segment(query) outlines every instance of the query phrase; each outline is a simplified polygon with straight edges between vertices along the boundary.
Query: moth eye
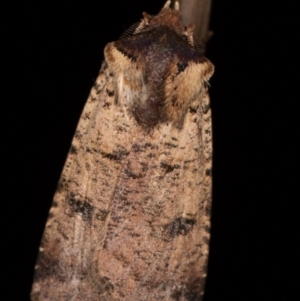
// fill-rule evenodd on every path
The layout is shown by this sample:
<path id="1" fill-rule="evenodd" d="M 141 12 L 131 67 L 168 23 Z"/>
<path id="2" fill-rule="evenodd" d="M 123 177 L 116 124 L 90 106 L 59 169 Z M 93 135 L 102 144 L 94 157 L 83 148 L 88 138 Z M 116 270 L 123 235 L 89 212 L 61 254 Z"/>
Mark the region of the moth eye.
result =
<path id="1" fill-rule="evenodd" d="M 140 24 L 143 21 L 138 21 L 140 22 L 137 22 L 131 25 L 128 29 L 123 32 L 123 34 L 118 38 L 121 39 L 126 38 L 134 34 L 134 33 L 136 29 Z"/>

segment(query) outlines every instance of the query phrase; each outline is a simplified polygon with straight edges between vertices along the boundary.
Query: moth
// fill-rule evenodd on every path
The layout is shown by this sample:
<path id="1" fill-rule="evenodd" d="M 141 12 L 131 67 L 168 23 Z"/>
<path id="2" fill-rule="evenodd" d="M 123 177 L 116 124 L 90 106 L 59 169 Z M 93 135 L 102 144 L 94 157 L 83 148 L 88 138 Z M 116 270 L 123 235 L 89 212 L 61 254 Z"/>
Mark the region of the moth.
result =
<path id="1" fill-rule="evenodd" d="M 118 40 L 107 44 L 104 50 L 105 58 L 98 77 L 91 91 L 78 125 L 54 198 L 39 250 L 31 296 L 31 301 L 52 300 L 128 301 L 175 300 L 186 301 L 202 299 L 206 274 L 210 224 L 212 148 L 211 114 L 207 89 L 209 80 L 214 70 L 212 63 L 204 56 L 193 37 L 193 26 L 183 26 L 180 19 L 179 5 L 176 0 L 174 9 L 170 8 L 171 1 L 167 1 L 158 15 L 152 16 L 143 12 L 143 19 Z"/>

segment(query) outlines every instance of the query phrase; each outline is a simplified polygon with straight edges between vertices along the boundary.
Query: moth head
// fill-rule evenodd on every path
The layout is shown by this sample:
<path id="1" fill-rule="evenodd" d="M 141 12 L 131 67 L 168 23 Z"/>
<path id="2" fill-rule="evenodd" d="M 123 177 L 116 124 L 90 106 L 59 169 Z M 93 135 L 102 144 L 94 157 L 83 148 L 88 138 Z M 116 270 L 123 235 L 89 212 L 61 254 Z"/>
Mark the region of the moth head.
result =
<path id="1" fill-rule="evenodd" d="M 171 1 L 167 1 L 165 5 L 161 10 L 158 15 L 154 16 L 144 13 L 144 17 L 137 27 L 125 36 L 114 42 L 108 44 L 105 49 L 105 58 L 109 67 L 115 75 L 114 83 L 117 91 L 116 95 L 127 95 L 122 98 L 127 100 L 125 105 L 139 123 L 148 128 L 163 122 L 171 122 L 178 127 L 182 125 L 191 102 L 200 97 L 206 88 L 206 84 L 213 72 L 213 66 L 205 57 L 193 38 L 194 25 L 184 26 L 181 22 L 178 3 L 176 0 L 174 9 L 169 8 Z"/>
<path id="2" fill-rule="evenodd" d="M 173 10 L 170 6 L 172 1 L 168 0 L 165 4 L 157 16 L 153 16 L 143 11 L 143 17 L 140 22 L 132 25 L 129 29 L 125 31 L 121 38 L 124 38 L 128 36 L 153 29 L 159 26 L 165 26 L 172 30 L 181 36 L 185 36 L 188 42 L 192 46 L 194 46 L 194 40 L 193 36 L 195 27 L 195 25 L 191 24 L 187 26 L 184 26 L 181 21 L 181 16 L 179 10 L 179 2 L 175 1 Z"/>

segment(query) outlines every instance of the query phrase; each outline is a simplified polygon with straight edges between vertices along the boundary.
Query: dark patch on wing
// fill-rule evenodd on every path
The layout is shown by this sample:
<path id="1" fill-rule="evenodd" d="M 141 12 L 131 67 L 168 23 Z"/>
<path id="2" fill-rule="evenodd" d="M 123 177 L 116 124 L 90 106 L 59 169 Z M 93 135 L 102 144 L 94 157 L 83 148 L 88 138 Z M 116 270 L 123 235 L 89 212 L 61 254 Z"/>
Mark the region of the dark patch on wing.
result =
<path id="1" fill-rule="evenodd" d="M 179 169 L 181 166 L 176 164 L 172 165 L 168 164 L 165 162 L 161 162 L 160 165 L 166 172 L 166 173 L 170 173 L 171 172 L 175 169 Z"/>
<path id="2" fill-rule="evenodd" d="M 110 91 L 109 89 L 106 89 L 106 92 L 109 97 L 115 96 L 114 95 L 114 90 Z"/>
<path id="3" fill-rule="evenodd" d="M 77 148 L 73 145 L 71 145 L 69 152 L 71 154 L 77 154 Z"/>
<path id="4" fill-rule="evenodd" d="M 182 72 L 187 68 L 188 64 L 187 62 L 178 62 L 177 65 L 178 72 L 176 73 L 178 74 Z"/>
<path id="5" fill-rule="evenodd" d="M 82 135 L 80 131 L 78 130 L 77 130 L 74 135 L 74 139 L 75 137 L 78 141 L 79 140 L 82 138 Z"/>
<path id="6" fill-rule="evenodd" d="M 170 223 L 165 226 L 165 232 L 172 238 L 179 235 L 186 235 L 192 230 L 194 225 L 196 222 L 196 220 L 194 219 L 187 219 L 182 217 L 178 217 L 180 218 L 177 218 Z"/>
<path id="7" fill-rule="evenodd" d="M 68 188 L 68 181 L 67 181 L 65 177 L 64 179 L 64 175 L 62 175 L 57 185 L 56 191 L 59 192 L 63 191 L 63 190 Z"/>
<path id="8" fill-rule="evenodd" d="M 132 151 L 136 153 L 138 153 L 144 151 L 144 147 L 143 149 L 142 145 L 134 143 L 132 146 Z"/>
<path id="9" fill-rule="evenodd" d="M 202 104 L 202 110 L 205 115 L 209 110 L 210 108 L 210 104 Z"/>
<path id="10" fill-rule="evenodd" d="M 179 146 L 172 143 L 167 142 L 166 144 L 165 142 L 165 145 L 171 148 L 176 148 Z"/>
<path id="11" fill-rule="evenodd" d="M 206 169 L 205 173 L 207 177 L 208 176 L 212 176 L 212 169 Z"/>
<path id="12" fill-rule="evenodd" d="M 150 158 L 155 158 L 157 156 L 155 154 L 151 153 L 150 153 L 146 156 Z"/>
<path id="13" fill-rule="evenodd" d="M 135 179 L 141 178 L 144 176 L 140 174 L 136 174 L 127 169 L 125 169 L 124 172 L 128 178 L 129 177 Z"/>
<path id="14" fill-rule="evenodd" d="M 86 201 L 84 200 L 79 200 L 74 197 L 70 197 L 67 201 L 68 204 L 71 208 L 73 212 L 78 214 L 79 213 L 84 221 L 91 221 L 94 208 L 93 206 Z"/>
<path id="15" fill-rule="evenodd" d="M 125 150 L 121 149 L 120 150 L 114 151 L 111 153 L 100 152 L 103 157 L 109 159 L 109 160 L 120 161 L 126 157 L 127 155 L 128 157 L 129 152 Z"/>
<path id="16" fill-rule="evenodd" d="M 198 108 L 198 106 L 194 107 L 190 106 L 189 108 L 189 112 L 193 114 L 195 114 L 197 112 Z"/>

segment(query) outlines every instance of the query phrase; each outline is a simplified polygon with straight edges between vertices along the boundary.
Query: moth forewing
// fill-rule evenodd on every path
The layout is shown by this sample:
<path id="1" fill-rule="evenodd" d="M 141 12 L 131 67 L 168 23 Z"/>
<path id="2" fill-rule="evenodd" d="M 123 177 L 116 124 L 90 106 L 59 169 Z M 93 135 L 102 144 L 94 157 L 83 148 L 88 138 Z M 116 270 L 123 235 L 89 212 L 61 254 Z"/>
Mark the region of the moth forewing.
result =
<path id="1" fill-rule="evenodd" d="M 172 10 L 167 4 L 156 17 L 144 13 L 144 18 L 133 34 L 108 44 L 105 49 L 105 60 L 83 111 L 54 199 L 41 244 L 31 296 L 32 300 L 123 300 L 127 301 L 158 300 L 194 300 L 201 298 L 203 293 L 208 253 L 211 195 L 211 120 L 206 84 L 213 72 L 213 66 L 191 42 L 192 38 L 181 23 L 178 9 Z"/>

